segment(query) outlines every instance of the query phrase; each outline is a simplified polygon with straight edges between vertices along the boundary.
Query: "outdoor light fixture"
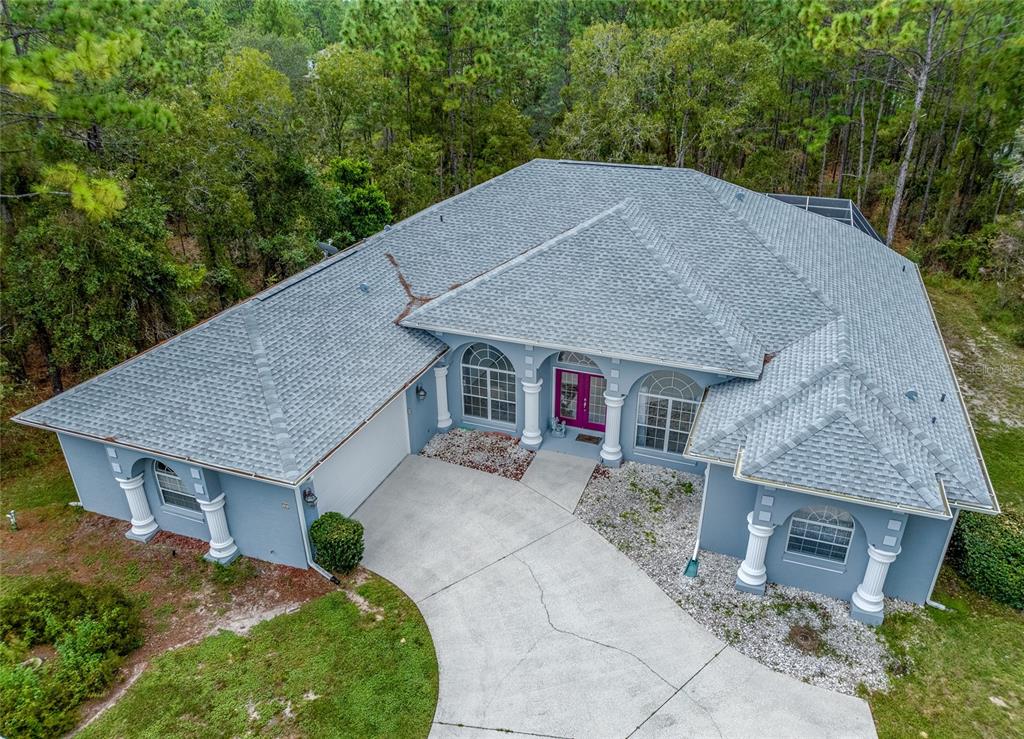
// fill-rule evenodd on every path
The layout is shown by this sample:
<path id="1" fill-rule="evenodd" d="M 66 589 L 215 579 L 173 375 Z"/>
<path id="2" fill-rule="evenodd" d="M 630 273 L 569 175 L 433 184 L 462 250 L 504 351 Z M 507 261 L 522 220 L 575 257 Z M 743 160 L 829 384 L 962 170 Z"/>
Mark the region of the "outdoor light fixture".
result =
<path id="1" fill-rule="evenodd" d="M 415 391 L 416 396 L 419 400 L 423 400 L 427 397 L 427 393 L 425 389 L 421 385 L 417 385 Z"/>
<path id="2" fill-rule="evenodd" d="M 302 495 L 303 499 L 306 504 L 311 506 L 315 506 L 318 500 L 318 498 L 311 488 L 307 488 L 303 490 Z"/>

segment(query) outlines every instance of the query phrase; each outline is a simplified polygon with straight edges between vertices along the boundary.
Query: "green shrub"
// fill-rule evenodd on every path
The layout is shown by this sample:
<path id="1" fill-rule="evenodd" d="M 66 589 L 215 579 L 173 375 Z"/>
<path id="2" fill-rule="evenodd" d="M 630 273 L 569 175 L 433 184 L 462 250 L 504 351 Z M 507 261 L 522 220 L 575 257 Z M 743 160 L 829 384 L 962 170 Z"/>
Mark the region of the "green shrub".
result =
<path id="1" fill-rule="evenodd" d="M 358 565 L 364 553 L 363 527 L 361 523 L 333 511 L 319 517 L 310 527 L 310 538 L 315 550 L 315 562 L 330 572 L 349 572 Z"/>
<path id="2" fill-rule="evenodd" d="M 950 557 L 952 566 L 977 592 L 1018 609 L 1024 609 L 1024 514 L 1017 512 L 1005 512 L 998 516 L 965 512 L 960 515 L 950 548 Z"/>
<path id="3" fill-rule="evenodd" d="M 118 589 L 110 585 L 88 586 L 57 577 L 28 578 L 13 585 L 0 598 L 0 729 L 0 735 L 8 737 L 45 737 L 63 734 L 74 726 L 77 708 L 85 699 L 102 693 L 112 682 L 124 655 L 142 644 L 142 624 L 137 605 Z M 37 668 L 21 665 L 31 648 L 51 643 L 56 654 Z"/>

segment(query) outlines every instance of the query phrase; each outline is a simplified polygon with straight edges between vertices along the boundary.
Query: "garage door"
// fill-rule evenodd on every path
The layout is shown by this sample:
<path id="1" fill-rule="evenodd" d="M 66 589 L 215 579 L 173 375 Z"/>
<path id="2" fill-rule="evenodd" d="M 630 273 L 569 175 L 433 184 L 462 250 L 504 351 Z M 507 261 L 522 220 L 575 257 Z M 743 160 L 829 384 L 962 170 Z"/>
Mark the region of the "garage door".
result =
<path id="1" fill-rule="evenodd" d="M 313 475 L 320 513 L 334 511 L 350 516 L 357 508 L 409 452 L 409 441 L 405 393 L 402 393 L 365 425 L 323 463 Z"/>

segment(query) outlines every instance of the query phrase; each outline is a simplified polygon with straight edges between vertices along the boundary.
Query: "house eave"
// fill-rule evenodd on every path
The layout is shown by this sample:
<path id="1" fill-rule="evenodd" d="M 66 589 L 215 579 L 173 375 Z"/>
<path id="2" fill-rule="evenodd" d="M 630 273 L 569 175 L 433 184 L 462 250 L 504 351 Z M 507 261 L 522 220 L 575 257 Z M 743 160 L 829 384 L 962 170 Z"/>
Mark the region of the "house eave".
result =
<path id="1" fill-rule="evenodd" d="M 463 329 L 447 326 L 405 321 L 400 322 L 402 326 L 431 332 L 435 334 L 450 334 L 470 339 L 474 338 L 540 347 L 553 350 L 577 352 L 589 355 L 636 362 L 669 368 L 697 371 L 747 379 L 756 379 L 760 377 L 760 367 L 756 373 L 751 370 L 741 370 L 703 365 L 695 363 L 677 362 L 656 358 L 619 352 L 612 352 L 583 345 L 562 344 L 537 340 L 526 337 L 486 333 L 470 333 Z"/>
<path id="2" fill-rule="evenodd" d="M 945 495 L 941 481 L 939 481 L 940 493 L 943 504 L 943 512 L 915 506 L 910 506 L 897 503 L 885 503 L 872 499 L 831 490 L 775 481 L 744 474 L 740 471 L 742 460 L 743 451 L 742 447 L 737 454 L 732 475 L 736 480 L 769 487 L 854 503 L 887 510 L 910 513 L 916 515 L 944 520 L 950 519 L 953 515 Z"/>

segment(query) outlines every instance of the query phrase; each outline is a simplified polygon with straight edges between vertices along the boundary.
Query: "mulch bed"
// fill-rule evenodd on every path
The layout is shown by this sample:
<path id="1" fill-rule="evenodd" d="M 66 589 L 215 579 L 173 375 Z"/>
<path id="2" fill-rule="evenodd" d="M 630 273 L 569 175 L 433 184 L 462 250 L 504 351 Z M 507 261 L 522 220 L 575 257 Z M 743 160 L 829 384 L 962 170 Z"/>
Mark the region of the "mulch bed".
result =
<path id="1" fill-rule="evenodd" d="M 454 428 L 447 432 L 435 435 L 421 451 L 420 455 L 502 476 L 515 481 L 521 480 L 536 453 L 519 446 L 520 439 L 506 434 L 458 428 Z"/>

